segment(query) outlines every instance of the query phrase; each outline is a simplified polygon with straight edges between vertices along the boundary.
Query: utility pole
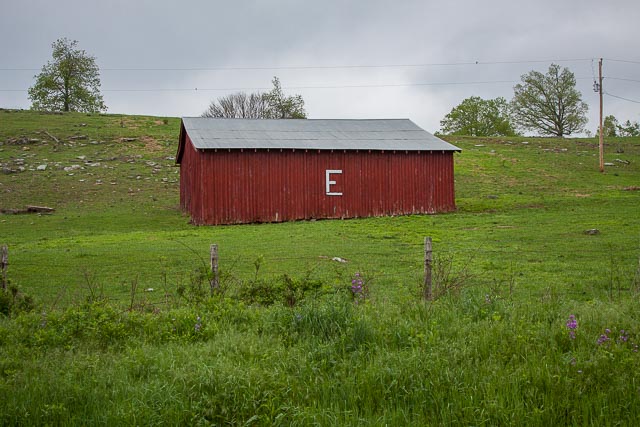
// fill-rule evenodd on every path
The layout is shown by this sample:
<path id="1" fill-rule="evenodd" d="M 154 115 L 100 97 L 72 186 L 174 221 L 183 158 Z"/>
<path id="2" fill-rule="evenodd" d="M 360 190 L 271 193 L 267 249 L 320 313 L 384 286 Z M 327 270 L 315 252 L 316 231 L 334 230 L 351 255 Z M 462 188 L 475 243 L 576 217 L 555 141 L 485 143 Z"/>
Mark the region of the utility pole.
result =
<path id="1" fill-rule="evenodd" d="M 600 172 L 604 172 L 604 153 L 603 130 L 603 89 L 602 84 L 603 80 L 602 73 L 602 65 L 604 59 L 600 58 L 599 63 L 599 82 L 598 86 L 599 90 L 600 122 L 599 129 L 599 166 Z"/>

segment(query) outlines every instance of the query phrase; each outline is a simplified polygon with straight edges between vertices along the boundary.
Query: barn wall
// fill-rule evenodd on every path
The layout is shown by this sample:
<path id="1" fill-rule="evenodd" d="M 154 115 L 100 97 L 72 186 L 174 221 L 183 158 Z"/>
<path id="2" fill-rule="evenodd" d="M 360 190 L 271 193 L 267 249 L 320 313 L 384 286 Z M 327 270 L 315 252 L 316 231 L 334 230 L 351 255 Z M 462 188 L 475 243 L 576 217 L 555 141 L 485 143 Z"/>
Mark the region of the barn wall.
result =
<path id="1" fill-rule="evenodd" d="M 222 224 L 281 221 L 317 218 L 342 218 L 442 212 L 455 210 L 452 152 L 405 152 L 307 151 L 301 150 L 239 151 L 209 150 L 197 152 L 187 137 L 181 164 L 181 207 L 190 213 L 194 224 Z M 330 192 L 343 195 L 326 195 L 326 170 L 342 170 L 341 174 L 333 173 L 329 178 L 336 183 L 330 186 Z"/>

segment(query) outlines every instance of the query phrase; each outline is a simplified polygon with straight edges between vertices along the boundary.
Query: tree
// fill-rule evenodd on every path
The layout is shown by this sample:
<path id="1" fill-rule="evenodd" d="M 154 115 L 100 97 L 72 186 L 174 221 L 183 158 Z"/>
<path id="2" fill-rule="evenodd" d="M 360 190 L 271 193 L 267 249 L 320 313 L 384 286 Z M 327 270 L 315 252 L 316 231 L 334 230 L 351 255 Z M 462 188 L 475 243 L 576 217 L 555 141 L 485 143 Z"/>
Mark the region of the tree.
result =
<path id="1" fill-rule="evenodd" d="M 264 94 L 256 93 L 248 94 L 244 92 L 238 92 L 230 95 L 221 97 L 211 103 L 207 110 L 202 115 L 202 117 L 229 118 L 242 118 L 259 119 L 267 117 L 268 107 Z"/>
<path id="2" fill-rule="evenodd" d="M 640 136 L 640 124 L 636 121 L 632 122 L 628 120 L 623 123 L 623 124 L 618 126 L 618 135 L 624 137 L 635 137 Z"/>
<path id="3" fill-rule="evenodd" d="M 441 120 L 441 131 L 446 134 L 480 136 L 514 136 L 516 133 L 511 123 L 507 102 L 504 98 L 500 97 L 493 99 L 487 100 L 474 96 L 464 100 Z"/>
<path id="4" fill-rule="evenodd" d="M 100 112 L 107 109 L 99 90 L 100 86 L 99 69 L 95 62 L 95 57 L 89 55 L 83 50 L 77 49 L 78 41 L 61 38 L 52 44 L 53 50 L 53 60 L 44 65 L 40 74 L 34 76 L 37 82 L 27 91 L 32 102 L 31 108 L 35 110 L 56 111 Z"/>
<path id="5" fill-rule="evenodd" d="M 574 74 L 567 68 L 561 69 L 559 65 L 551 64 L 546 75 L 536 71 L 532 71 L 527 74 L 521 76 L 522 83 L 517 84 L 514 88 L 514 97 L 511 102 L 511 109 L 515 122 L 523 129 L 535 131 L 543 135 L 563 137 L 583 130 L 587 122 L 586 114 L 588 110 L 587 104 L 582 101 L 580 92 L 575 89 L 576 82 Z"/>
<path id="6" fill-rule="evenodd" d="M 278 78 L 274 77 L 272 82 L 274 86 L 272 90 L 266 93 L 254 93 L 248 94 L 244 92 L 239 92 L 226 96 L 221 97 L 211 102 L 208 108 L 201 117 L 234 118 L 279 119 L 302 119 L 306 118 L 306 114 L 304 110 L 304 99 L 299 95 L 289 96 L 285 96 L 283 92 Z"/>
<path id="7" fill-rule="evenodd" d="M 609 115 L 604 118 L 603 125 L 603 136 L 608 137 L 616 137 L 619 126 L 618 120 L 613 115 Z M 598 132 L 599 135 L 599 129 Z"/>
<path id="8" fill-rule="evenodd" d="M 282 119 L 306 119 L 306 113 L 304 109 L 304 101 L 301 95 L 285 96 L 281 88 L 278 77 L 274 77 L 272 81 L 274 88 L 269 92 L 264 95 L 267 103 L 269 106 L 269 118 Z"/>

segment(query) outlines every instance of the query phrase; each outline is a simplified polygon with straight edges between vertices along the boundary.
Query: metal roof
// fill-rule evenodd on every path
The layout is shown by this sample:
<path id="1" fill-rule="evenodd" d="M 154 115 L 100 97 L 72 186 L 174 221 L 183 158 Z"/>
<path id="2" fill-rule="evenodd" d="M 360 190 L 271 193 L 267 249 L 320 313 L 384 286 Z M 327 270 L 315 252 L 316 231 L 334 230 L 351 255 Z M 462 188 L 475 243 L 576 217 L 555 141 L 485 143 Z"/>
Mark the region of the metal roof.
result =
<path id="1" fill-rule="evenodd" d="M 184 117 L 181 123 L 196 149 L 297 149 L 332 150 L 397 150 L 420 151 L 460 151 L 460 149 L 427 132 L 408 119 L 387 119 L 345 120 L 321 119 L 239 119 Z"/>

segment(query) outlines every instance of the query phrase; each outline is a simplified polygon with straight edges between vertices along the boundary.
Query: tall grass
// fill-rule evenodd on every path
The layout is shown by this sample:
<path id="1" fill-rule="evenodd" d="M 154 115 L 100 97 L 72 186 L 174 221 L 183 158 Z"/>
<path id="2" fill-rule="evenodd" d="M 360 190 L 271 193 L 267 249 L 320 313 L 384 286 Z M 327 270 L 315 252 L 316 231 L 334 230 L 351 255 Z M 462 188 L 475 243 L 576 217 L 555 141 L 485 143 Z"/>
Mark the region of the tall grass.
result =
<path id="1" fill-rule="evenodd" d="M 432 303 L 407 302 L 401 306 L 379 302 L 353 303 L 347 293 L 341 292 L 303 301 L 299 305 L 249 306 L 215 298 L 197 307 L 189 306 L 153 313 L 121 311 L 106 302 L 77 306 L 58 313 L 26 313 L 0 320 L 0 407 L 2 424 L 199 424 L 258 425 L 361 424 L 365 425 L 518 424 L 536 425 L 595 424 L 636 424 L 640 419 L 640 399 L 638 395 L 640 326 L 635 297 L 611 301 L 570 302 L 554 299 L 520 302 L 504 299 L 490 300 L 480 291 L 466 290 L 455 296 L 444 297 Z M 578 321 L 574 340 L 565 323 L 572 313 Z M 600 345 L 597 341 L 607 328 L 611 339 Z"/>

